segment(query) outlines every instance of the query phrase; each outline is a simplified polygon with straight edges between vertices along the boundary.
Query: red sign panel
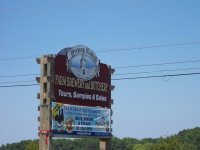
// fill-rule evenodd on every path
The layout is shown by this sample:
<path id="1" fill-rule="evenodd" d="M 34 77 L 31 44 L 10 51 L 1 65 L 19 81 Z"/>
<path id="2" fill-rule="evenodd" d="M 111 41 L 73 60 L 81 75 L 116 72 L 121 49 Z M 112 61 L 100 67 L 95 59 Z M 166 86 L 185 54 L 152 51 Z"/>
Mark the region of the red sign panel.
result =
<path id="1" fill-rule="evenodd" d="M 100 63 L 93 51 L 88 48 L 84 46 L 79 46 L 71 48 L 64 49 L 59 52 L 55 59 L 54 86 L 54 93 L 55 101 L 57 102 L 74 105 L 89 106 L 97 106 L 110 108 L 111 104 L 110 105 L 111 93 L 110 87 L 111 83 L 111 76 L 110 71 L 107 65 Z"/>

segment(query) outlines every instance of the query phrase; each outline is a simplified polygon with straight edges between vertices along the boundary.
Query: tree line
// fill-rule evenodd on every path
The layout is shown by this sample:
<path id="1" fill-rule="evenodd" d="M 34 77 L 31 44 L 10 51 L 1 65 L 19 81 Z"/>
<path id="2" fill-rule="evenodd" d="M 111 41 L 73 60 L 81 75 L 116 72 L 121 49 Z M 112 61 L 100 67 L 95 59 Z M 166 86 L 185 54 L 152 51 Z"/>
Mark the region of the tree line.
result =
<path id="1" fill-rule="evenodd" d="M 112 150 L 200 150 L 200 127 L 195 127 L 197 128 L 190 129 L 186 129 L 179 132 L 178 134 L 166 137 L 154 138 L 145 138 L 140 140 L 135 138 L 126 138 L 120 139 L 116 137 L 112 137 Z M 53 142 L 53 150 L 98 150 L 99 143 L 98 139 L 92 138 L 83 138 L 81 139 L 53 139 L 52 144 Z M 39 148 L 38 144 L 38 140 L 27 140 L 17 143 L 8 144 L 0 146 L 0 150 L 38 150 Z"/>

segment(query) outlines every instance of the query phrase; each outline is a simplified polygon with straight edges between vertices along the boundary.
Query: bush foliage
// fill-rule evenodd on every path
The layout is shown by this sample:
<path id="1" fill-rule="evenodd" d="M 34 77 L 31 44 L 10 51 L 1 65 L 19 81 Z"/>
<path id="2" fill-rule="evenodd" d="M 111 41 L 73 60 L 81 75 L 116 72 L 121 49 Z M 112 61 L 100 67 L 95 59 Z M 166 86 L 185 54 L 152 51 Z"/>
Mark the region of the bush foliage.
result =
<path id="1" fill-rule="evenodd" d="M 133 138 L 126 138 L 120 139 L 116 137 L 112 137 L 112 150 L 200 150 L 200 127 L 196 127 L 196 128 L 184 130 L 175 135 L 163 138 L 163 137 L 158 138 L 154 139 L 150 138 L 147 138 L 140 140 Z M 53 143 L 53 150 L 99 150 L 98 146 L 99 142 L 98 139 L 92 138 L 84 138 L 80 139 L 54 139 L 52 143 Z M 27 141 L 22 141 L 18 143 L 8 144 L 0 146 L 0 150 L 38 150 L 39 148 L 38 144 L 38 140 L 25 140 Z"/>

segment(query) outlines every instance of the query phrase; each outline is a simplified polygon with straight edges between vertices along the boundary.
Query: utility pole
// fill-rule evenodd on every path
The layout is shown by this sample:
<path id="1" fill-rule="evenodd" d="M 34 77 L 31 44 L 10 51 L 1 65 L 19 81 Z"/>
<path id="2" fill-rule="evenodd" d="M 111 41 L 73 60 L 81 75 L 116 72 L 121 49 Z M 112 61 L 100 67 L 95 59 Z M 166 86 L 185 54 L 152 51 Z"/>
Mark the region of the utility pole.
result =
<path id="1" fill-rule="evenodd" d="M 36 77 L 37 82 L 40 83 L 40 93 L 38 93 L 37 98 L 40 99 L 40 104 L 38 108 L 39 112 L 40 110 L 40 115 L 38 118 L 38 119 L 40 126 L 38 127 L 39 131 L 38 135 L 39 137 L 39 150 L 51 150 L 52 148 L 52 140 L 51 129 L 52 123 L 51 118 L 51 104 L 53 96 L 53 89 L 54 61 L 54 56 L 52 55 L 45 55 L 41 57 L 36 59 L 37 63 L 40 64 L 40 77 Z"/>

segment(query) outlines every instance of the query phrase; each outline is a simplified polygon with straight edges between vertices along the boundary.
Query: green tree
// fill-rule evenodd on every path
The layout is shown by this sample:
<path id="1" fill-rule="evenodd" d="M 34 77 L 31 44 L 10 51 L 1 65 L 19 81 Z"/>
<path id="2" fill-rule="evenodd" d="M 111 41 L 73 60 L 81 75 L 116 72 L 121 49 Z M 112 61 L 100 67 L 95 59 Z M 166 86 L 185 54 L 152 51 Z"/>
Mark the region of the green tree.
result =
<path id="1" fill-rule="evenodd" d="M 196 148 L 198 147 L 193 144 L 181 144 L 180 147 L 181 150 L 200 150 Z"/>
<path id="2" fill-rule="evenodd" d="M 125 145 L 125 149 L 128 150 L 132 150 L 134 144 L 136 144 L 140 141 L 134 138 L 129 138 L 127 137 L 122 139 L 122 144 Z"/>
<path id="3" fill-rule="evenodd" d="M 153 144 L 151 143 L 145 143 L 143 144 L 136 144 L 133 146 L 133 150 L 153 150 Z"/>
<path id="4" fill-rule="evenodd" d="M 112 150 L 126 150 L 126 145 L 124 144 L 123 143 L 121 139 L 115 137 L 113 138 L 112 139 Z"/>
<path id="5" fill-rule="evenodd" d="M 25 150 L 39 150 L 39 146 L 38 141 L 32 141 L 28 142 L 25 146 Z"/>

